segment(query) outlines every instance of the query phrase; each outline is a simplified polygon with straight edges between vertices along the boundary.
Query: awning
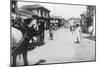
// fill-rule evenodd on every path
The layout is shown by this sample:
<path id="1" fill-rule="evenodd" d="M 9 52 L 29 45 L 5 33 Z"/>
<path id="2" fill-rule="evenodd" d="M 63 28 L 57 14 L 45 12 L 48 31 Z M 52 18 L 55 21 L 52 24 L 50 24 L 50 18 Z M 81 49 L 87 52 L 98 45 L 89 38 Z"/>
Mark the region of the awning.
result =
<path id="1" fill-rule="evenodd" d="M 36 5 L 25 5 L 20 8 L 23 9 L 30 10 L 30 11 L 34 9 L 40 9 L 41 8 L 49 12 L 51 11 L 46 8 L 38 4 L 34 4 Z"/>
<path id="2" fill-rule="evenodd" d="M 31 16 L 36 15 L 30 11 L 22 9 L 20 9 L 16 11 L 16 14 L 22 16 L 29 17 L 33 17 Z"/>

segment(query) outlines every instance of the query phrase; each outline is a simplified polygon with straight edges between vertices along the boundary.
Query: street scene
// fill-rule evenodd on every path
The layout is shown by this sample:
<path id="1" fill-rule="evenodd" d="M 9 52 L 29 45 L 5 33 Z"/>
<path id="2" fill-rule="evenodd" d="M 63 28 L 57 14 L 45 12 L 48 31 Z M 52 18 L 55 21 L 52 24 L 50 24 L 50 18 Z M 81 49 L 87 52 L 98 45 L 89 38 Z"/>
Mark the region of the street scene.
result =
<path id="1" fill-rule="evenodd" d="M 96 14 L 95 15 L 96 6 L 92 5 L 81 5 L 63 4 L 44 3 L 36 2 L 24 2 L 12 0 L 11 7 L 11 48 L 11 65 L 12 67 L 23 66 L 28 66 L 46 64 L 67 63 L 78 62 L 96 61 L 96 34 L 95 26 L 96 22 L 95 18 Z"/>

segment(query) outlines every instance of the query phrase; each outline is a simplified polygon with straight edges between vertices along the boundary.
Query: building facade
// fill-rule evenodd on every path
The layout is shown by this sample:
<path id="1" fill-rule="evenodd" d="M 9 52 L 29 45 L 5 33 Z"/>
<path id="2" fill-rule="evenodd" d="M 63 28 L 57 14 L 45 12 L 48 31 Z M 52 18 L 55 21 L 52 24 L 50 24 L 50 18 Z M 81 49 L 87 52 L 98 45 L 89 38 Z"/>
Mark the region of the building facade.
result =
<path id="1" fill-rule="evenodd" d="M 50 11 L 44 7 L 38 4 L 34 4 L 36 5 L 26 5 L 21 7 L 21 9 L 24 9 L 32 12 L 34 15 L 38 16 L 39 19 L 43 21 L 45 25 L 45 29 L 48 29 L 50 25 L 50 21 L 49 16 Z"/>

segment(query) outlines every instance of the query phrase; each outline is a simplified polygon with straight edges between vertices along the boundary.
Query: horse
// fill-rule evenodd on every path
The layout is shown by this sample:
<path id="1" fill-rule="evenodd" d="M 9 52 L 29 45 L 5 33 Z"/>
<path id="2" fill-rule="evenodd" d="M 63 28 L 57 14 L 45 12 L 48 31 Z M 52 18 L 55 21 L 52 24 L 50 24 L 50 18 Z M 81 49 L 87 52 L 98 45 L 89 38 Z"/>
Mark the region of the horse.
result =
<path id="1" fill-rule="evenodd" d="M 16 59 L 17 55 L 23 54 L 21 55 L 23 55 L 24 65 L 27 66 L 28 64 L 27 57 L 27 53 L 29 45 L 35 44 L 33 45 L 33 49 L 35 49 L 37 45 L 38 44 L 40 43 L 32 43 L 34 42 L 30 43 L 29 42 L 31 39 L 33 42 L 33 37 L 36 36 L 40 35 L 41 34 L 41 30 L 40 32 L 41 28 L 37 27 L 39 26 L 35 24 L 34 26 L 34 22 L 32 25 L 32 20 L 34 19 L 30 18 L 29 19 L 25 19 L 24 23 L 20 21 L 16 21 L 12 24 L 11 31 L 11 51 L 12 49 L 11 54 L 13 57 L 13 62 L 12 66 L 15 67 L 16 65 Z"/>

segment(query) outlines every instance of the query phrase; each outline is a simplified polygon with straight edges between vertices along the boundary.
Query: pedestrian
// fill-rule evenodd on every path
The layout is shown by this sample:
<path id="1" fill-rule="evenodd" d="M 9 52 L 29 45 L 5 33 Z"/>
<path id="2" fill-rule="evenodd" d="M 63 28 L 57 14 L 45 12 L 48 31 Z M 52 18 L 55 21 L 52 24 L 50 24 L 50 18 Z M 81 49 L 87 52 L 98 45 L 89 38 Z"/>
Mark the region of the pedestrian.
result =
<path id="1" fill-rule="evenodd" d="M 72 32 L 72 26 L 70 26 L 70 32 Z"/>
<path id="2" fill-rule="evenodd" d="M 93 26 L 91 25 L 88 29 L 90 36 L 92 36 L 93 32 Z"/>
<path id="3" fill-rule="evenodd" d="M 52 26 L 51 24 L 49 31 L 49 35 L 51 36 L 49 36 L 50 40 L 53 40 L 53 31 Z"/>
<path id="4" fill-rule="evenodd" d="M 81 30 L 79 24 L 77 24 L 74 30 L 75 38 L 75 43 L 80 43 L 80 34 Z"/>
<path id="5" fill-rule="evenodd" d="M 70 27 L 70 31 L 73 35 L 74 26 L 72 26 Z"/>

